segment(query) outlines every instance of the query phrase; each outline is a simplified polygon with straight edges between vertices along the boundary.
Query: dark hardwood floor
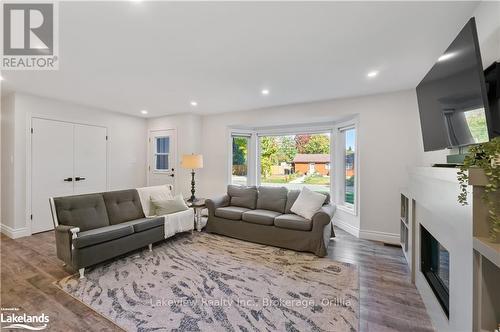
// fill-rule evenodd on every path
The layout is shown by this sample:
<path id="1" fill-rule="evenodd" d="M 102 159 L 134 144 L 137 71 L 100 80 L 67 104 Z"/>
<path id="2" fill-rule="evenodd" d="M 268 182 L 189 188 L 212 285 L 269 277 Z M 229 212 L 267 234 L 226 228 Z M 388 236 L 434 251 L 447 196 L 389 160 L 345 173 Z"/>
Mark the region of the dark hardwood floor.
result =
<path id="1" fill-rule="evenodd" d="M 53 282 L 70 274 L 56 257 L 53 231 L 13 240 L 2 234 L 0 238 L 1 265 L 0 302 L 2 308 L 17 307 L 29 314 L 38 314 L 43 313 L 50 316 L 49 331 L 110 331 L 119 330 L 115 325 L 54 286 Z M 421 298 L 414 285 L 410 283 L 409 273 L 401 249 L 376 242 L 358 239 L 337 228 L 337 237 L 332 240 L 328 256 L 335 260 L 356 264 L 359 270 L 360 286 L 360 331 L 429 331 L 433 330 Z"/>
<path id="2" fill-rule="evenodd" d="M 330 257 L 335 260 L 356 264 L 358 267 L 360 283 L 360 331 L 434 331 L 431 322 L 419 293 L 411 281 L 408 267 L 402 251 L 400 247 L 390 246 L 374 241 L 359 239 L 337 228 L 335 230 L 337 236 L 331 241 L 328 251 Z"/>

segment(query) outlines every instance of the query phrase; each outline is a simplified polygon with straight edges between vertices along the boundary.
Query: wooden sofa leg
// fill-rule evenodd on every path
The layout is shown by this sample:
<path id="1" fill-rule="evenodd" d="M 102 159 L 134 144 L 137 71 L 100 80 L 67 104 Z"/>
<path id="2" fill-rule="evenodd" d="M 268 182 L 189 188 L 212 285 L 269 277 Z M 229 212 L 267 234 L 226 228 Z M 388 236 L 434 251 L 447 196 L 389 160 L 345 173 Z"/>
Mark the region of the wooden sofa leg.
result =
<path id="1" fill-rule="evenodd" d="M 152 244 L 148 244 L 149 251 L 152 252 Z"/>
<path id="2" fill-rule="evenodd" d="M 80 279 L 81 279 L 85 278 L 84 274 L 85 270 L 85 268 L 80 268 L 79 271 Z"/>

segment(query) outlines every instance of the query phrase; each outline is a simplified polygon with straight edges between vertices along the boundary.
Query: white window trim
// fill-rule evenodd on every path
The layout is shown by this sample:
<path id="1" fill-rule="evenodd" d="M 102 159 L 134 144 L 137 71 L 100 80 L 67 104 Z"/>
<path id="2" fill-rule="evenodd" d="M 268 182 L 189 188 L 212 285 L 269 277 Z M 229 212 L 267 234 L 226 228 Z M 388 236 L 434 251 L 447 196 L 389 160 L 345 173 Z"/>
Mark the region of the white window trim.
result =
<path id="1" fill-rule="evenodd" d="M 227 168 L 227 184 L 232 184 L 232 136 L 250 136 L 250 144 L 248 156 L 248 185 L 260 186 L 260 157 L 260 146 L 258 143 L 260 137 L 265 136 L 277 136 L 303 134 L 311 134 L 330 133 L 330 137 L 333 138 L 335 133 L 335 126 L 333 122 L 326 125 L 324 123 L 320 124 L 312 124 L 305 126 L 287 126 L 271 128 L 263 128 L 245 129 L 229 128 L 227 138 L 228 145 L 227 148 L 228 153 Z M 333 181 L 330 181 L 330 195 L 333 196 Z M 330 165 L 333 165 L 333 155 L 331 150 L 330 153 Z M 330 144 L 330 148 L 332 149 L 334 145 Z"/>
<path id="2" fill-rule="evenodd" d="M 249 144 L 247 152 L 247 161 L 248 165 L 247 172 L 247 185 L 251 186 L 256 185 L 255 180 L 255 168 L 251 166 L 256 162 L 255 159 L 257 154 L 254 152 L 256 148 L 255 144 L 256 140 L 255 137 L 256 133 L 250 130 L 236 129 L 229 129 L 227 138 L 228 144 L 228 156 L 227 173 L 228 175 L 226 183 L 228 184 L 232 184 L 232 136 L 241 136 L 249 138 Z"/>
<path id="3" fill-rule="evenodd" d="M 276 136 L 282 136 L 302 134 L 321 134 L 330 133 L 331 141 L 334 136 L 334 125 L 314 125 L 312 124 L 308 126 L 287 126 L 283 127 L 271 128 L 256 129 L 252 132 L 255 134 L 255 138 L 256 154 L 254 158 L 256 158 L 255 181 L 257 186 L 261 185 L 261 176 L 260 172 L 261 170 L 260 159 L 256 156 L 260 156 L 260 144 L 258 144 L 259 137 Z M 333 196 L 333 181 L 330 181 L 330 196 Z M 330 163 L 332 163 L 333 158 L 332 150 L 330 152 Z M 329 145 L 331 150 L 332 148 L 332 144 Z"/>
<path id="4" fill-rule="evenodd" d="M 156 166 L 156 161 L 157 156 L 162 155 L 168 155 L 168 153 L 155 153 L 154 156 L 154 162 L 155 160 L 154 166 L 152 172 L 155 173 L 166 173 L 170 172 L 170 168 L 164 169 L 157 169 Z M 170 165 L 170 162 L 169 163 Z"/>
<path id="5" fill-rule="evenodd" d="M 317 124 L 313 124 L 298 126 L 286 126 L 271 128 L 257 128 L 247 129 L 229 128 L 227 138 L 228 146 L 227 183 L 232 184 L 232 135 L 246 136 L 250 137 L 250 145 L 248 151 L 248 185 L 260 185 L 260 152 L 259 137 L 266 136 L 296 135 L 297 133 L 312 134 L 329 132 L 331 137 L 330 152 L 330 172 L 333 168 L 333 174 L 331 174 L 330 189 L 331 201 L 337 205 L 338 209 L 346 212 L 354 216 L 358 216 L 359 196 L 359 172 L 360 168 L 359 157 L 359 122 L 357 117 L 345 121 Z M 344 183 L 345 179 L 344 156 L 343 157 L 345 146 L 342 131 L 351 128 L 356 129 L 355 153 L 355 160 L 356 164 L 355 171 L 355 200 L 353 205 L 344 203 L 344 186 L 333 187 L 337 183 Z"/>
<path id="6" fill-rule="evenodd" d="M 339 184 L 336 188 L 332 188 L 332 193 L 335 189 L 334 201 L 338 208 L 338 209 L 353 215 L 358 216 L 359 196 L 359 171 L 360 167 L 359 158 L 359 126 L 357 118 L 350 121 L 339 123 L 334 130 L 335 134 L 334 144 L 332 144 L 334 151 L 331 153 L 335 153 L 335 166 L 334 171 L 335 177 L 335 181 L 331 181 Z M 344 154 L 345 148 L 345 138 L 342 132 L 349 129 L 355 129 L 355 160 L 354 175 L 355 179 L 354 184 L 355 195 L 354 200 L 354 204 L 345 203 L 345 190 L 344 186 L 345 178 L 345 158 Z"/>
<path id="7" fill-rule="evenodd" d="M 171 163 L 170 152 L 166 153 L 160 153 L 156 152 L 157 150 L 157 139 L 162 138 L 168 137 L 169 139 L 169 149 L 171 148 L 170 143 L 170 136 L 166 136 L 162 135 L 164 136 L 153 136 L 153 147 L 154 151 L 153 156 L 153 166 L 152 173 L 159 174 L 167 173 L 171 172 Z M 158 169 L 156 168 L 157 162 L 157 156 L 159 156 L 160 155 L 165 155 L 169 156 L 168 159 L 169 167 L 166 169 Z"/>

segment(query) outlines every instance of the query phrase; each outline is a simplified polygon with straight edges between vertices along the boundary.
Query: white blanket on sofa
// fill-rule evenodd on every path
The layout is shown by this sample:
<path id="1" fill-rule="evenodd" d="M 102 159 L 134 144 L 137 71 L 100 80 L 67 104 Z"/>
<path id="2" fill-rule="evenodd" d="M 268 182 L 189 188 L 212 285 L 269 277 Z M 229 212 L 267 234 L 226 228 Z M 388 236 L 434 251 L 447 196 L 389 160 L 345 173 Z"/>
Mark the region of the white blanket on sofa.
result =
<path id="1" fill-rule="evenodd" d="M 165 220 L 165 232 L 164 237 L 168 238 L 180 232 L 190 231 L 194 229 L 194 210 L 190 208 L 190 209 L 163 216 Z M 156 186 L 137 188 L 138 193 L 140 198 L 144 213 L 146 217 L 151 217 L 155 216 L 154 208 L 151 202 L 150 195 L 162 192 L 172 192 L 172 187 L 168 185 L 164 185 L 160 186 Z"/>
<path id="2" fill-rule="evenodd" d="M 165 219 L 165 238 L 170 237 L 178 233 L 183 232 L 190 231 L 194 229 L 194 211 L 190 207 L 190 209 L 183 211 L 167 215 L 164 215 Z"/>

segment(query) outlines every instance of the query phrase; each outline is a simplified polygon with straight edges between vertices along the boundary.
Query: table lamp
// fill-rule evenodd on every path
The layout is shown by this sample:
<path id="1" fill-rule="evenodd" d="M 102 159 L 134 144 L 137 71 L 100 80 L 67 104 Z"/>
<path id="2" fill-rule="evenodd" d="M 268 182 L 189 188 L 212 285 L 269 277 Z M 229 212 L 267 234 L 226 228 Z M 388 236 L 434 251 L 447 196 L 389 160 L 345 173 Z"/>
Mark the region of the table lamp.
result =
<path id="1" fill-rule="evenodd" d="M 191 191 L 192 195 L 191 196 L 188 200 L 188 202 L 193 202 L 196 200 L 195 193 L 195 169 L 199 169 L 203 168 L 203 156 L 200 154 L 192 154 L 188 155 L 183 155 L 181 164 L 184 169 L 191 169 L 192 180 L 191 181 Z"/>

